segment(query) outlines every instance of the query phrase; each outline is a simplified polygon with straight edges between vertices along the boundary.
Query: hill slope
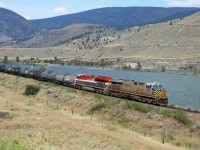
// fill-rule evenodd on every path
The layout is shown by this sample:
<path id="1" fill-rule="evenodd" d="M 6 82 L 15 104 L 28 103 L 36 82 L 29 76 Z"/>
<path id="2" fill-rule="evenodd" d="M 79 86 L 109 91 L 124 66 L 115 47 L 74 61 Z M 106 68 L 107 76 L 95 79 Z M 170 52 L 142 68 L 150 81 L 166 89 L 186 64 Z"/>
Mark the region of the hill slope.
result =
<path id="1" fill-rule="evenodd" d="M 73 149 L 80 150 L 84 149 L 129 150 L 135 149 L 144 150 L 153 150 L 157 149 L 168 150 L 176 150 L 187 149 L 190 145 L 195 149 L 200 149 L 199 136 L 200 131 L 199 126 L 200 115 L 180 112 L 178 113 L 185 116 L 189 119 L 189 125 L 184 125 L 173 116 L 174 115 L 166 117 L 166 109 L 149 106 L 151 112 L 146 112 L 136 108 L 147 108 L 146 105 L 109 97 L 99 96 L 91 93 L 78 91 L 64 86 L 57 86 L 53 84 L 48 84 L 29 79 L 0 73 L 0 95 L 1 115 L 0 120 L 1 122 L 0 139 L 1 137 L 0 146 L 2 141 L 16 141 L 9 145 L 9 149 L 15 142 L 18 147 L 20 141 L 30 147 L 26 149 Z M 21 93 L 25 90 L 25 86 L 30 84 L 37 85 L 41 87 L 39 92 L 34 99 L 31 97 L 27 97 Z M 162 144 L 163 136 L 165 139 L 165 144 Z M 5 117 L 3 116 L 6 112 L 9 114 Z M 102 106 L 102 103 L 106 107 L 96 107 L 98 106 Z M 134 107 L 133 103 L 140 107 Z M 167 110 L 167 112 L 172 112 L 172 110 Z"/>
<path id="2" fill-rule="evenodd" d="M 34 29 L 32 25 L 26 19 L 19 15 L 9 10 L 2 8 L 0 8 L 0 43 L 6 41 L 11 40 L 17 38 L 19 39 L 31 34 L 34 32 Z"/>
<path id="3" fill-rule="evenodd" d="M 135 26 L 145 25 L 151 23 L 157 23 L 161 21 L 165 21 L 172 20 L 178 18 L 187 16 L 192 14 L 199 10 L 200 9 L 194 8 L 170 8 L 148 7 L 114 7 L 112 8 L 103 8 L 91 10 L 74 14 L 60 16 L 51 18 L 35 20 L 32 20 L 31 23 L 36 26 L 39 30 L 44 29 L 51 29 L 60 27 L 64 26 L 68 26 L 74 24 L 85 23 L 98 24 L 102 24 L 112 28 L 122 29 Z"/>
<path id="4" fill-rule="evenodd" d="M 114 30 L 101 25 L 87 24 L 76 24 L 74 25 L 73 25 L 58 29 L 41 31 L 42 32 L 37 33 L 26 39 L 15 41 L 17 42 L 12 41 L 12 46 L 9 42 L 7 43 L 1 44 L 5 46 L 7 45 L 10 47 L 19 47 L 30 48 L 49 47 L 58 46 L 63 44 L 70 43 L 74 40 L 77 39 L 83 39 L 81 40 L 88 38 L 83 44 L 83 41 L 81 45 L 85 46 L 87 42 L 88 44 L 89 38 L 96 37 L 94 38 L 98 38 L 115 33 L 116 31 Z"/>
<path id="5" fill-rule="evenodd" d="M 91 58 L 102 56 L 99 58 L 151 58 L 149 59 L 156 58 L 179 58 L 183 57 L 185 58 L 192 57 L 196 57 L 200 56 L 200 29 L 200 12 L 184 19 L 180 19 L 172 21 L 173 22 L 162 23 L 154 25 L 150 25 L 141 27 L 137 27 L 117 33 L 118 37 L 119 35 L 121 39 L 117 39 L 113 42 L 105 46 L 100 50 L 96 50 L 86 55 L 86 59 Z"/>

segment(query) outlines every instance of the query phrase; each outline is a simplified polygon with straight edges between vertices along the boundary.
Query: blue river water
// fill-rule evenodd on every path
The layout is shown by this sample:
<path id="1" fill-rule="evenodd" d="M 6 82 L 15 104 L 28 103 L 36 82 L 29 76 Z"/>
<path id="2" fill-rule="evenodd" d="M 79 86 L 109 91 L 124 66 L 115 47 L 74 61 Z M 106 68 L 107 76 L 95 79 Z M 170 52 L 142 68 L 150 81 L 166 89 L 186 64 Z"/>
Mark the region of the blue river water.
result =
<path id="1" fill-rule="evenodd" d="M 88 67 L 76 66 L 64 65 L 66 66 L 47 66 L 46 69 L 47 70 L 53 71 L 59 73 L 66 73 L 75 75 L 79 74 L 98 75 L 104 76 L 108 76 L 119 79 L 133 80 L 137 81 L 146 82 L 157 82 L 163 85 L 166 90 L 168 91 L 169 99 L 169 104 L 173 104 L 186 108 L 190 108 L 198 110 L 200 110 L 200 75 L 182 75 L 173 73 L 161 72 L 147 72 L 125 71 L 112 70 L 104 69 L 100 69 Z M 30 69 L 30 66 L 19 65 L 22 67 L 29 67 Z"/>

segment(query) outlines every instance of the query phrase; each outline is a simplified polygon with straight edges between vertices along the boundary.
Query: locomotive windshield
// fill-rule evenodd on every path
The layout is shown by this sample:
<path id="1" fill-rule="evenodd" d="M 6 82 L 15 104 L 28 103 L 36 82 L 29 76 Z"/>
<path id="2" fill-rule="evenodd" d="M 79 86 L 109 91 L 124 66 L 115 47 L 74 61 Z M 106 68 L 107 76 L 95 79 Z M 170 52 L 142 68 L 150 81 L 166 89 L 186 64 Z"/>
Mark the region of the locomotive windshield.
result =
<path id="1" fill-rule="evenodd" d="M 152 84 L 152 89 L 154 90 L 158 90 L 163 88 L 163 86 L 158 84 L 154 84 L 153 86 Z"/>

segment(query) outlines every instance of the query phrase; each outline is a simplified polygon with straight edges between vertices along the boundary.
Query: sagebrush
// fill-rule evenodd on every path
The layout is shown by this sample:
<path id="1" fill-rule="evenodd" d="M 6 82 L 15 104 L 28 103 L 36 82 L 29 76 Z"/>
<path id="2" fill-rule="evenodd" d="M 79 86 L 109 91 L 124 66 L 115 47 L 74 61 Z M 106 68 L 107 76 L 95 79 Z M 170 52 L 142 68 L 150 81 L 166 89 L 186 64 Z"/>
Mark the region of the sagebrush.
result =
<path id="1" fill-rule="evenodd" d="M 29 96 L 33 96 L 37 95 L 38 91 L 39 93 L 40 87 L 41 86 L 35 85 L 27 85 L 26 84 L 25 89 L 24 95 Z"/>

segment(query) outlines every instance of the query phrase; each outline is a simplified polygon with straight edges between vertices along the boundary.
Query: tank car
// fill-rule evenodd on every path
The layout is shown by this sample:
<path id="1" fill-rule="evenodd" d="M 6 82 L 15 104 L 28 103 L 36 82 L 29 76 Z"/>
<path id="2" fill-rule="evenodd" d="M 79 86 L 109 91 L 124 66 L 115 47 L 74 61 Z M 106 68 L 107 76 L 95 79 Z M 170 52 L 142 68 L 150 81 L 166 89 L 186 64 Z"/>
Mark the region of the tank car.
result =
<path id="1" fill-rule="evenodd" d="M 30 74 L 32 70 L 28 68 L 22 68 L 20 71 L 20 75 L 24 77 L 30 77 Z"/>
<path id="2" fill-rule="evenodd" d="M 73 86 L 74 87 L 76 76 L 68 74 L 66 74 L 63 79 L 64 84 L 69 86 Z"/>
<path id="3" fill-rule="evenodd" d="M 50 82 L 55 82 L 55 78 L 56 74 L 57 73 L 51 72 L 47 75 L 47 80 Z"/>
<path id="4" fill-rule="evenodd" d="M 20 73 L 21 68 L 19 67 L 13 67 L 10 69 L 10 73 L 15 75 L 19 75 Z"/>
<path id="5" fill-rule="evenodd" d="M 49 73 L 52 73 L 52 71 L 44 71 L 42 72 L 40 78 L 41 76 L 41 80 L 46 81 L 48 81 L 48 77 L 47 79 Z"/>
<path id="6" fill-rule="evenodd" d="M 55 79 L 55 83 L 58 84 L 62 84 L 60 85 L 64 84 L 64 76 L 66 75 L 62 74 L 56 74 Z"/>
<path id="7" fill-rule="evenodd" d="M 42 71 L 38 70 L 33 70 L 30 72 L 30 76 L 34 79 L 40 80 L 40 78 Z"/>
<path id="8" fill-rule="evenodd" d="M 56 74 L 55 77 L 55 82 L 58 84 L 66 85 L 69 86 L 74 87 L 74 83 L 75 83 L 76 76 L 68 74 Z"/>
<path id="9" fill-rule="evenodd" d="M 4 65 L 0 65 L 0 72 L 4 72 L 5 71 L 5 67 L 7 66 Z"/>
<path id="10" fill-rule="evenodd" d="M 14 67 L 10 66 L 6 66 L 5 68 L 5 72 L 8 73 L 10 73 L 12 68 Z"/>

